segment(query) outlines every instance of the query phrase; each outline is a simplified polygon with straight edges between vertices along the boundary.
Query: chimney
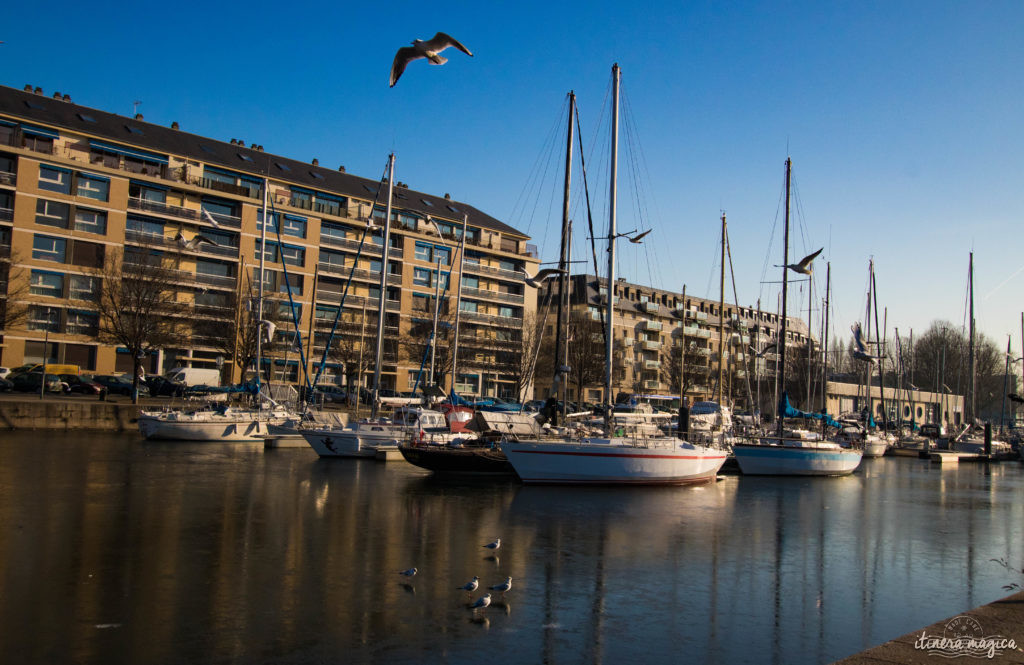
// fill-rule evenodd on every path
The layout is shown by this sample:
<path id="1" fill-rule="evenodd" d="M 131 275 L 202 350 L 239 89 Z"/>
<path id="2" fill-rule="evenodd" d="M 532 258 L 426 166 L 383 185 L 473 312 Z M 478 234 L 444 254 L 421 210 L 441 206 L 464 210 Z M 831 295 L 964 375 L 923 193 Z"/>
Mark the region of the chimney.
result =
<path id="1" fill-rule="evenodd" d="M 179 128 L 179 123 L 176 121 L 172 121 L 171 128 L 175 130 L 178 130 Z"/>
<path id="2" fill-rule="evenodd" d="M 53 99 L 59 100 L 63 97 L 59 91 L 55 91 L 52 96 Z"/>
<path id="3" fill-rule="evenodd" d="M 241 147 L 245 147 L 245 143 L 243 140 L 239 139 L 237 142 L 237 144 Z"/>
<path id="4" fill-rule="evenodd" d="M 313 158 L 312 163 L 313 166 L 318 166 L 319 164 L 319 162 L 317 158 Z"/>
<path id="5" fill-rule="evenodd" d="M 231 139 L 230 140 L 230 144 L 235 145 L 237 145 L 238 142 L 237 139 L 233 138 Z"/>
<path id="6" fill-rule="evenodd" d="M 63 97 L 63 101 L 70 103 L 71 102 L 71 98 L 69 94 L 64 94 Z"/>
<path id="7" fill-rule="evenodd" d="M 143 114 L 139 113 L 136 113 L 134 117 L 135 120 L 141 121 L 145 118 L 143 118 Z"/>
<path id="8" fill-rule="evenodd" d="M 338 167 L 338 171 L 344 173 L 346 172 L 346 168 L 343 164 Z"/>
<path id="9" fill-rule="evenodd" d="M 36 86 L 34 91 L 36 95 L 37 94 L 42 95 L 43 93 L 42 88 L 38 86 Z"/>
<path id="10" fill-rule="evenodd" d="M 451 196 L 450 193 L 445 193 L 444 196 L 445 200 L 451 200 Z"/>
<path id="11" fill-rule="evenodd" d="M 26 93 L 27 92 L 31 93 L 33 90 L 33 86 L 30 84 L 26 84 L 23 89 Z"/>

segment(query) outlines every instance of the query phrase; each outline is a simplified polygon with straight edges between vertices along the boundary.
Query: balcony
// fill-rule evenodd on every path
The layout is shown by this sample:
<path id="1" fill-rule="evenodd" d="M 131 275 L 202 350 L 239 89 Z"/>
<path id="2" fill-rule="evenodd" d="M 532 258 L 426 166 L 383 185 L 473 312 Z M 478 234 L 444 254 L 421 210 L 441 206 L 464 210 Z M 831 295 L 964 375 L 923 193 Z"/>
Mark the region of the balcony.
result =
<path id="1" fill-rule="evenodd" d="M 0 172 L 0 184 L 4 185 L 15 186 L 16 184 L 16 174 L 9 172 Z"/>
<path id="2" fill-rule="evenodd" d="M 663 323 L 659 321 L 645 320 L 640 321 L 640 329 L 650 331 L 655 331 L 659 332 L 663 330 Z"/>
<path id="3" fill-rule="evenodd" d="M 656 380 L 644 380 L 642 384 L 645 390 L 658 390 L 660 387 L 660 381 Z"/>
<path id="4" fill-rule="evenodd" d="M 522 328 L 522 318 L 507 317 L 467 311 L 462 311 L 459 316 L 467 321 L 487 323 L 504 327 L 509 327 Z"/>
<path id="5" fill-rule="evenodd" d="M 747 335 L 742 335 L 738 333 L 734 333 L 731 337 L 732 344 L 750 345 L 750 337 Z"/>
<path id="6" fill-rule="evenodd" d="M 661 341 L 655 341 L 645 340 L 641 342 L 641 348 L 645 350 L 658 351 L 661 347 Z"/>
<path id="7" fill-rule="evenodd" d="M 693 319 L 699 321 L 707 321 L 708 317 L 707 313 L 703 312 L 696 311 L 690 310 L 686 310 L 686 319 Z"/>
<path id="8" fill-rule="evenodd" d="M 643 366 L 645 370 L 658 370 L 661 366 L 661 362 L 657 360 L 644 360 Z"/>
<path id="9" fill-rule="evenodd" d="M 648 313 L 653 314 L 658 314 L 660 311 L 660 304 L 653 302 L 649 301 L 642 304 L 642 309 Z"/>
<path id="10" fill-rule="evenodd" d="M 13 209 L 4 208 L 0 208 L 0 221 L 13 221 Z"/>
<path id="11" fill-rule="evenodd" d="M 470 297 L 492 299 L 515 304 L 523 304 L 525 299 L 523 295 L 507 293 L 492 290 L 478 289 L 463 287 L 463 296 Z"/>
<path id="12" fill-rule="evenodd" d="M 198 273 L 193 276 L 196 283 L 221 288 L 234 289 L 236 286 L 236 278 L 217 275 L 213 275 Z"/>
<path id="13" fill-rule="evenodd" d="M 321 234 L 320 240 L 322 245 L 346 249 L 354 252 L 359 251 L 360 241 L 346 238 L 340 238 L 329 235 Z M 382 246 L 374 243 L 368 238 L 362 245 L 362 254 L 380 256 L 382 253 Z M 393 247 L 389 252 L 389 257 L 401 257 L 402 251 Z"/>
<path id="14" fill-rule="evenodd" d="M 222 182 L 214 179 L 203 177 L 189 179 L 189 183 L 206 189 L 254 199 L 258 199 L 261 196 L 259 188 L 255 188 Z"/>
<path id="15" fill-rule="evenodd" d="M 523 275 L 519 272 L 491 266 L 466 262 L 463 267 L 464 272 L 468 274 L 486 274 L 495 275 L 518 282 L 522 281 Z"/>
<path id="16" fill-rule="evenodd" d="M 692 335 L 699 338 L 707 339 L 711 338 L 712 334 L 711 330 L 703 329 L 699 329 Z"/>

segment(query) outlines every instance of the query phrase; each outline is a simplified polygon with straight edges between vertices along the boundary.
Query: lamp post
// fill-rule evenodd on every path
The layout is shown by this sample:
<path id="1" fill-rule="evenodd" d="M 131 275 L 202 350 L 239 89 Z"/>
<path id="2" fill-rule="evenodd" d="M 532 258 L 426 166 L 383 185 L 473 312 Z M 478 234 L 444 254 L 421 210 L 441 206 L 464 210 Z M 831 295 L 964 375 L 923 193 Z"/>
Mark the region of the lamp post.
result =
<path id="1" fill-rule="evenodd" d="M 49 331 L 52 321 L 52 309 L 47 307 L 46 322 L 44 331 L 44 339 L 43 358 L 41 372 L 41 380 L 39 396 L 40 400 L 44 400 L 44 395 L 46 383 L 48 354 L 48 339 Z"/>

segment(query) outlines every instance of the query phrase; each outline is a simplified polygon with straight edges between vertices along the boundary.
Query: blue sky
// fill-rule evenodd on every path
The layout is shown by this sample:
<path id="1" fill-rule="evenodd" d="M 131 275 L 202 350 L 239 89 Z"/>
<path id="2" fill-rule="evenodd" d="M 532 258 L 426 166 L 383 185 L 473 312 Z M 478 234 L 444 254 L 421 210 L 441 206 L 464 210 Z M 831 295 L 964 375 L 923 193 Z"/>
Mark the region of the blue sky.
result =
<path id="1" fill-rule="evenodd" d="M 136 99 L 146 120 L 225 140 L 261 143 L 267 151 L 377 178 L 390 151 L 396 152 L 396 177 L 415 189 L 461 199 L 533 236 L 545 261 L 557 259 L 565 95 L 577 92 L 598 233 L 607 227 L 607 100 L 612 62 L 622 66 L 625 131 L 620 146 L 619 229 L 653 228 L 643 245 L 620 244 L 619 275 L 643 284 L 717 298 L 719 216 L 727 212 L 739 303 L 775 307 L 778 271 L 770 266 L 781 261 L 780 199 L 785 158 L 792 155 L 797 196 L 790 254 L 799 257 L 824 245 L 815 273 L 823 279 L 825 259 L 832 263 L 834 329 L 847 338 L 850 323 L 863 316 L 868 260 L 874 257 L 880 310 L 887 307 L 889 330 L 922 332 L 935 318 L 963 323 L 968 252 L 975 251 L 976 317 L 980 329 L 1002 346 L 1008 333 L 1019 351 L 1024 282 L 1024 109 L 1024 2 L 645 3 L 642 11 L 628 3 L 220 3 L 56 3 L 11 5 L 0 33 L 0 84 L 70 93 L 74 102 L 130 116 Z M 439 30 L 451 33 L 474 52 L 473 59 L 451 49 L 444 67 L 413 62 L 393 90 L 386 83 L 395 49 Z M 584 210 L 576 203 L 574 257 L 587 255 Z M 790 301 L 806 309 L 806 296 L 794 291 Z"/>

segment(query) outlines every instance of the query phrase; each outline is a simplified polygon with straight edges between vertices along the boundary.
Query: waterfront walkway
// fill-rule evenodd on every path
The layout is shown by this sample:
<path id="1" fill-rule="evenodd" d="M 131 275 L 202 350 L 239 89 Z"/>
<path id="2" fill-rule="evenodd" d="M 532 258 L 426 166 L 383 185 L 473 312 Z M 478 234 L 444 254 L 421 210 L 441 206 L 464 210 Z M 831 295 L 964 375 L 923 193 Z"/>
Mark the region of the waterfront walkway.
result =
<path id="1" fill-rule="evenodd" d="M 1024 663 L 1024 590 L 997 601 L 949 618 L 836 662 L 832 665 L 932 664 L 955 662 Z M 965 637 L 982 637 L 971 644 Z M 961 640 L 941 638 L 952 638 L 960 636 Z"/>

